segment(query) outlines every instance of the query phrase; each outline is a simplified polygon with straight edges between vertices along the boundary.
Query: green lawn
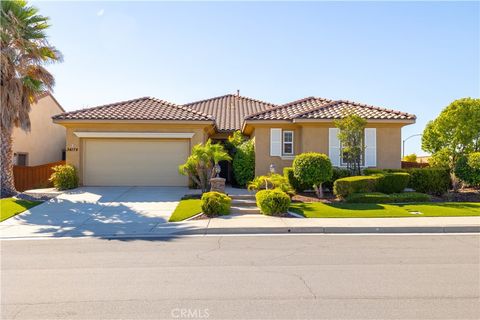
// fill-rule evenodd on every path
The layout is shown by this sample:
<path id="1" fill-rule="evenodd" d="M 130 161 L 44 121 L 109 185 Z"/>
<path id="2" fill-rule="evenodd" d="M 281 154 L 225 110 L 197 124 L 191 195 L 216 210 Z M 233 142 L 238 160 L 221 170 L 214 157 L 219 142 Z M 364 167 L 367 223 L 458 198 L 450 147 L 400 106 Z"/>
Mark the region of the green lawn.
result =
<path id="1" fill-rule="evenodd" d="M 199 199 L 184 199 L 186 200 L 181 200 L 175 210 L 172 214 L 169 219 L 169 222 L 175 222 L 184 220 L 202 212 L 201 205 L 201 200 Z"/>
<path id="2" fill-rule="evenodd" d="M 41 203 L 40 201 L 34 201 L 20 200 L 12 198 L 6 198 L 4 199 L 0 199 L 0 221 L 3 221 L 13 216 L 31 208 Z"/>
<path id="3" fill-rule="evenodd" d="M 343 203 L 335 204 L 313 203 L 292 203 L 290 209 L 291 211 L 302 215 L 308 218 L 371 218 L 394 217 L 420 217 L 425 216 L 429 217 L 450 216 L 480 216 L 480 203 L 457 203 L 429 203 L 407 204 L 349 204 Z M 420 212 L 423 214 L 413 214 L 410 212 Z"/>

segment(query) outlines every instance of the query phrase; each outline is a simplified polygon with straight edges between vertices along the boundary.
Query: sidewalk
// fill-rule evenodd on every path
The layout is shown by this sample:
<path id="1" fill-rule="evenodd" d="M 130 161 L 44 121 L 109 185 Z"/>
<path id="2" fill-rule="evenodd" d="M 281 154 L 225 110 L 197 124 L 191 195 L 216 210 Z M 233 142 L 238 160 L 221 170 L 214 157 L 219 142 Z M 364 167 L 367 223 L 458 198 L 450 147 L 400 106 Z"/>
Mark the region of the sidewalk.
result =
<path id="1" fill-rule="evenodd" d="M 149 231 L 140 233 L 136 230 L 125 229 L 120 232 L 113 233 L 107 230 L 103 233 L 97 233 L 93 235 L 72 232 L 58 233 L 40 236 L 34 233 L 25 232 L 17 234 L 3 233 L 0 229 L 0 240 L 10 239 L 69 238 L 86 237 L 107 238 L 133 238 L 176 237 L 186 235 L 223 235 L 246 234 L 296 234 L 309 233 L 332 234 L 379 233 L 480 233 L 480 217 L 434 217 L 388 218 L 315 218 L 308 219 L 302 218 L 290 218 L 272 217 L 261 215 L 232 215 L 210 219 L 198 220 L 170 223 L 159 223 Z"/>

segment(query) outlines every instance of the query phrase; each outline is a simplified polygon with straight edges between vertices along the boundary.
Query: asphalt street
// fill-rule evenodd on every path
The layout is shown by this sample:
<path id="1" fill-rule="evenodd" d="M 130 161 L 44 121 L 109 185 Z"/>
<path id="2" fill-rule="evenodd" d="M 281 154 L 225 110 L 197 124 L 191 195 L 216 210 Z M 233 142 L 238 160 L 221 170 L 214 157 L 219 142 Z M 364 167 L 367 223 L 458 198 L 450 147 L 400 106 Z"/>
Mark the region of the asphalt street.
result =
<path id="1" fill-rule="evenodd" d="M 1 319 L 296 319 L 300 318 L 321 319 L 391 319 L 476 319 L 480 318 L 480 235 L 407 235 L 309 235 L 261 236 L 202 236 L 150 239 L 74 239 L 1 241 Z"/>

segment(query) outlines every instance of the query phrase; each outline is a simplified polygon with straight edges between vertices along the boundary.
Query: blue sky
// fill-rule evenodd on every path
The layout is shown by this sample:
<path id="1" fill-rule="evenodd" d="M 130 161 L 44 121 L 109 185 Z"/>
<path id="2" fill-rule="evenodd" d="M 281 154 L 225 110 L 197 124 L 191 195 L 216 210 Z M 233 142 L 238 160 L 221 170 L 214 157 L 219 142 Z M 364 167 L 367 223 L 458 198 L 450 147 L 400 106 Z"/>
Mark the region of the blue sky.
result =
<path id="1" fill-rule="evenodd" d="M 480 96 L 480 6 L 478 2 L 302 2 L 246 2 L 242 3 L 222 2 L 199 3 L 177 2 L 34 2 L 41 12 L 51 18 L 50 42 L 64 53 L 64 63 L 48 66 L 55 76 L 57 83 L 54 94 L 66 111 L 144 96 L 152 96 L 177 103 L 183 103 L 239 91 L 243 95 L 275 103 L 284 103 L 311 95 L 335 99 L 347 99 L 417 114 L 417 124 L 403 128 L 403 137 L 422 132 L 427 121 L 436 117 L 442 109 L 457 98 Z M 407 141 L 406 152 L 422 154 L 419 137 Z"/>

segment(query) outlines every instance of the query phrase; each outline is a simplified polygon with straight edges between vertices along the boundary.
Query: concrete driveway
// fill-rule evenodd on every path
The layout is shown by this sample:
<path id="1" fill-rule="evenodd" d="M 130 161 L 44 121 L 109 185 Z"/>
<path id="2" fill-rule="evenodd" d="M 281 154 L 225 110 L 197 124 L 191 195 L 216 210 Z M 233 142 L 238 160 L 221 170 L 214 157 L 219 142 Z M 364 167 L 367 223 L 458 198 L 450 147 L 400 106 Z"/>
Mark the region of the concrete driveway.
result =
<path id="1" fill-rule="evenodd" d="M 42 236 L 47 237 L 80 236 L 106 236 L 144 234 L 151 233 L 156 228 L 165 224 L 177 205 L 182 196 L 193 191 L 187 188 L 179 187 L 83 187 L 66 192 L 51 200 L 33 208 L 17 216 L 0 223 L 1 238 L 30 237 Z"/>

